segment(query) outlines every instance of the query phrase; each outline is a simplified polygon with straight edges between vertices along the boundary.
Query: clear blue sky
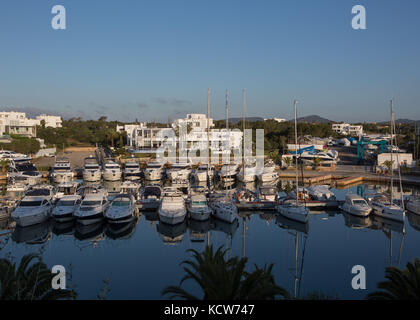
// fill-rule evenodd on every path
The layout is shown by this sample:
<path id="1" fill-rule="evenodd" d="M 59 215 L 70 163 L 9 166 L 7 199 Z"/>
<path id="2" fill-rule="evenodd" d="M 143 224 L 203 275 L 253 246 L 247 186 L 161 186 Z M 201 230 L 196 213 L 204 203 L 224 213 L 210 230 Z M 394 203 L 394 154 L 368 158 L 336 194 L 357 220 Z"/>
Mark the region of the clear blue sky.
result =
<path id="1" fill-rule="evenodd" d="M 230 116 L 241 116 L 241 90 L 246 87 L 248 116 L 292 118 L 292 99 L 299 99 L 299 115 L 317 114 L 333 120 L 356 121 L 380 121 L 389 119 L 389 98 L 395 96 L 396 118 L 420 119 L 420 0 L 287 0 L 259 1 L 229 0 L 195 1 L 63 0 L 1 0 L 0 5 L 0 109 L 12 108 L 38 113 L 43 111 L 95 119 L 102 115 L 123 121 L 146 120 L 166 121 L 191 112 L 206 112 L 207 87 L 214 91 L 212 113 L 216 119 L 224 118 L 224 90 L 229 89 L 231 97 Z M 67 12 L 67 30 L 59 31 L 51 29 L 51 7 L 56 4 L 65 5 Z M 351 7 L 357 4 L 365 5 L 367 12 L 367 30 L 356 31 L 351 28 Z"/>

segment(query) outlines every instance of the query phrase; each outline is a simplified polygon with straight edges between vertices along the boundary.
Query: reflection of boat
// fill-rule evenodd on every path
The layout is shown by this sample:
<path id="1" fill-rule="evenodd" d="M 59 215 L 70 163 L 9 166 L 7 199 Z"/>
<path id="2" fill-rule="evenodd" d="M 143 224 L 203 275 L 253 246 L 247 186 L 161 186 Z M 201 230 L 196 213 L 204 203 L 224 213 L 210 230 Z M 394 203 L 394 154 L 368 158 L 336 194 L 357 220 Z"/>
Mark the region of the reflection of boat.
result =
<path id="1" fill-rule="evenodd" d="M 146 220 L 149 221 L 159 221 L 159 216 L 157 211 L 145 211 L 144 214 Z"/>
<path id="2" fill-rule="evenodd" d="M 75 238 L 79 240 L 95 240 L 99 238 L 100 239 L 105 227 L 105 223 L 102 221 L 96 223 L 88 225 L 76 224 L 75 231 Z"/>
<path id="3" fill-rule="evenodd" d="M 304 223 L 289 219 L 281 215 L 276 215 L 276 224 L 277 224 L 282 228 L 287 229 L 291 229 L 301 233 L 308 234 L 309 230 L 309 223 Z"/>
<path id="4" fill-rule="evenodd" d="M 207 234 L 212 228 L 212 223 L 210 219 L 205 220 L 203 221 L 199 221 L 191 219 L 189 220 L 188 221 L 188 227 L 190 230 L 190 241 L 193 242 L 202 242 L 206 239 L 207 235 Z"/>
<path id="5" fill-rule="evenodd" d="M 420 231 L 420 216 L 412 213 L 413 212 L 407 212 L 407 215 L 409 223 L 412 227 L 418 231 Z"/>
<path id="6" fill-rule="evenodd" d="M 410 198 L 407 202 L 406 207 L 409 211 L 418 215 L 420 215 L 420 198 Z"/>
<path id="7" fill-rule="evenodd" d="M 134 232 L 138 222 L 138 218 L 136 218 L 136 219 L 128 223 L 122 224 L 108 224 L 105 233 L 109 238 L 114 239 L 129 238 Z"/>
<path id="8" fill-rule="evenodd" d="M 175 245 L 183 241 L 183 237 L 187 229 L 187 222 L 184 220 L 183 222 L 176 225 L 170 225 L 163 222 L 159 222 L 157 226 L 157 230 L 162 236 L 164 243 L 172 245 Z"/>
<path id="9" fill-rule="evenodd" d="M 60 222 L 53 220 L 53 227 L 52 232 L 56 235 L 70 235 L 74 234 L 75 224 L 74 220 L 72 220 L 64 222 Z"/>
<path id="10" fill-rule="evenodd" d="M 404 233 L 405 231 L 404 226 L 404 222 L 397 221 L 392 219 L 388 219 L 378 216 L 373 215 L 375 216 L 372 216 L 372 223 L 370 227 L 373 229 L 384 229 L 394 231 L 400 233 Z"/>
<path id="11" fill-rule="evenodd" d="M 239 226 L 239 222 L 237 218 L 235 218 L 232 222 L 228 223 L 230 222 L 223 221 L 219 219 L 212 219 L 213 226 L 213 230 L 222 232 L 226 234 L 226 235 L 233 236 L 238 228 Z"/>
<path id="12" fill-rule="evenodd" d="M 368 216 L 365 217 L 361 216 L 357 216 L 344 212 L 343 211 L 343 216 L 345 221 L 345 225 L 350 228 L 353 229 L 362 229 L 370 227 L 372 223 L 370 217 Z"/>
<path id="13" fill-rule="evenodd" d="M 51 225 L 50 221 L 43 221 L 45 222 L 34 225 L 23 227 L 17 226 L 13 232 L 12 237 L 13 241 L 19 243 L 36 244 L 45 243 L 50 238 L 51 232 Z"/>

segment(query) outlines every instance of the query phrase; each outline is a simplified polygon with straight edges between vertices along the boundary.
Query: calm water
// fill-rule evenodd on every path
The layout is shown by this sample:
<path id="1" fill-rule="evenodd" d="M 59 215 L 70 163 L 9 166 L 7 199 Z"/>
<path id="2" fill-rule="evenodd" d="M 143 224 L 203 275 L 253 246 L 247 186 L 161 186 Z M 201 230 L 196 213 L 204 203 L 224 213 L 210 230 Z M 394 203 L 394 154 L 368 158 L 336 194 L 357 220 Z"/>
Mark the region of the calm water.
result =
<path id="1" fill-rule="evenodd" d="M 404 266 L 415 257 L 420 257 L 420 216 L 409 215 L 404 226 L 374 219 L 361 220 L 338 212 L 312 212 L 308 228 L 281 218 L 270 212 L 262 213 L 247 213 L 239 216 L 237 223 L 231 225 L 218 221 L 203 223 L 186 223 L 175 227 L 159 225 L 156 213 L 143 213 L 137 222 L 124 230 L 113 230 L 104 225 L 79 228 L 72 225 L 55 225 L 48 223 L 24 229 L 16 229 L 8 241 L 6 236 L 1 236 L 0 257 L 9 254 L 18 260 L 25 254 L 32 252 L 41 252 L 48 267 L 59 264 L 72 269 L 73 283 L 80 299 L 95 299 L 103 286 L 103 280 L 109 279 L 108 299 L 162 299 L 161 290 L 169 285 L 176 285 L 184 275 L 180 262 L 191 256 L 186 250 L 192 248 L 202 252 L 207 242 L 207 234 L 210 243 L 216 246 L 227 245 L 231 256 L 247 256 L 249 260 L 248 268 L 252 271 L 254 263 L 260 266 L 274 262 L 274 274 L 277 283 L 288 290 L 292 295 L 303 296 L 315 291 L 320 291 L 325 295 L 346 299 L 363 299 L 367 293 L 376 289 L 377 282 L 383 280 L 386 265 Z M 356 291 L 351 288 L 351 267 L 359 264 L 365 266 L 367 275 L 367 291 Z M 344 199 L 346 192 L 360 193 L 375 187 L 362 185 L 345 190 L 334 190 L 338 199 Z M 198 294 L 197 286 L 186 281 L 184 288 Z"/>

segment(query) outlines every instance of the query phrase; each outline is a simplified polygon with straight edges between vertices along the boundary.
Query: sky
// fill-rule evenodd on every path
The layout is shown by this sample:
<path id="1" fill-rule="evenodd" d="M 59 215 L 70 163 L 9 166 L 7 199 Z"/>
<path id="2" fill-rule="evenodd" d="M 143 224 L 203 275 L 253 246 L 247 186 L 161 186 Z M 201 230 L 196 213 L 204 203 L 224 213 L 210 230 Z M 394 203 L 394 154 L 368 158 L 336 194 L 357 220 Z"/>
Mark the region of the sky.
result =
<path id="1" fill-rule="evenodd" d="M 207 88 L 211 88 L 211 115 L 216 119 L 225 118 L 225 89 L 229 90 L 230 107 L 228 115 L 240 117 L 242 110 L 242 89 L 246 88 L 247 116 L 293 118 L 293 99 L 299 100 L 298 111 L 299 116 L 315 114 L 336 121 L 360 122 L 389 120 L 389 99 L 394 98 L 396 118 L 420 119 L 420 0 L 252 0 L 167 0 L 142 1 L 138 0 L 47 0 L 1 0 L 0 5 L 0 110 L 21 110 L 31 114 L 48 113 L 94 120 L 105 115 L 109 120 L 132 121 L 166 121 L 184 117 L 186 113 L 207 113 Z M 366 7 L 366 30 L 352 30 L 352 6 L 359 4 Z M 51 25 L 53 5 L 63 5 L 66 9 L 66 30 L 54 30 Z"/>

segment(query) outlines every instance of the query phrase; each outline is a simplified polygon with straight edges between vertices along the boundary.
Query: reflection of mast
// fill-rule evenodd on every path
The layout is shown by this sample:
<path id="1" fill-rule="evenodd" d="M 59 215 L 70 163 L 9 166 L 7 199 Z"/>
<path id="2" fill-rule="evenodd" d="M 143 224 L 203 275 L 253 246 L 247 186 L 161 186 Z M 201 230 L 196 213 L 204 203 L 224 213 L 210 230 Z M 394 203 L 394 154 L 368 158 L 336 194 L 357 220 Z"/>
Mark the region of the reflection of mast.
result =
<path id="1" fill-rule="evenodd" d="M 243 232 L 242 236 L 243 240 L 242 244 L 243 248 L 243 257 L 247 256 L 246 255 L 246 220 L 244 215 L 243 220 Z"/>
<path id="2" fill-rule="evenodd" d="M 296 231 L 295 242 L 295 271 L 294 288 L 294 298 L 295 300 L 297 296 L 297 292 L 298 274 L 297 268 L 298 264 L 298 235 Z"/>

